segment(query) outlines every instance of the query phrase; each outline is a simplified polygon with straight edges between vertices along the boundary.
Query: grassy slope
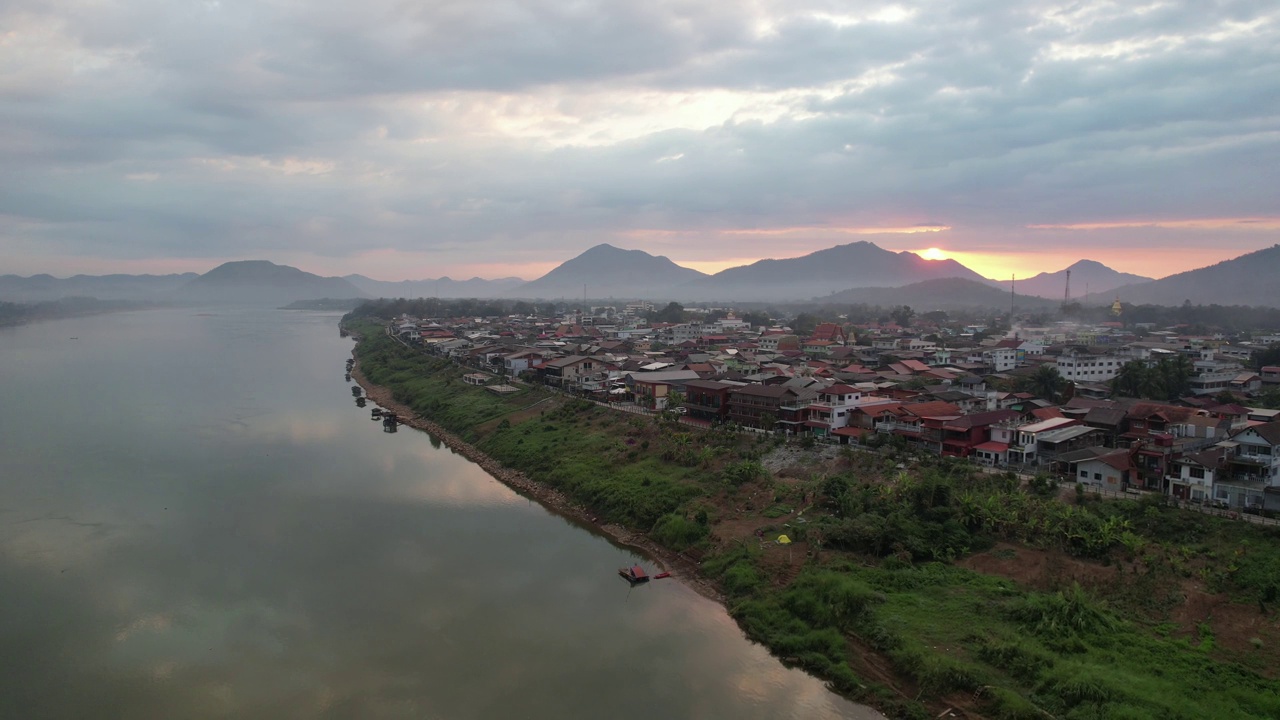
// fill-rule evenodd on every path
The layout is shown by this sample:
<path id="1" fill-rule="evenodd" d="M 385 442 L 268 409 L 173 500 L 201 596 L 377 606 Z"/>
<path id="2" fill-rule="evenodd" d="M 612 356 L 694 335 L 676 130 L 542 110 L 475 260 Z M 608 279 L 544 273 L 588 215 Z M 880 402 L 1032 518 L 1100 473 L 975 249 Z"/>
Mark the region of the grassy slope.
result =
<path id="1" fill-rule="evenodd" d="M 409 351 L 369 328 L 357 351 L 369 380 L 393 388 L 397 398 L 467 439 L 501 462 L 561 489 L 607 520 L 625 524 L 676 550 L 692 546 L 709 553 L 703 567 L 731 597 L 730 611 L 751 637 L 767 645 L 786 662 L 808 668 L 847 695 L 876 703 L 894 717 L 928 717 L 925 707 L 958 706 L 990 718 L 1280 718 L 1280 686 L 1249 668 L 1265 662 L 1215 647 L 1208 631 L 1193 639 L 1174 637 L 1160 624 L 1162 607 L 1147 602 L 1156 590 L 1167 592 L 1193 573 L 1245 602 L 1274 599 L 1280 550 L 1276 535 L 1258 528 L 1132 503 L 1069 505 L 1028 495 L 1005 478 L 975 474 L 961 464 L 924 461 L 907 474 L 893 471 L 896 462 L 871 455 L 847 456 L 842 470 L 797 481 L 769 477 L 756 460 L 769 446 L 728 434 L 697 434 L 587 404 L 567 402 L 532 387 L 504 398 L 461 383 L 462 368 Z M 950 560 L 989 546 L 996 538 L 1067 550 L 1076 555 L 1127 563 L 1135 576 L 1108 594 L 1067 586 L 1056 592 L 1039 592 L 950 565 Z M 731 509 L 745 507 L 765 531 L 777 531 L 776 508 L 816 498 L 810 525 L 790 531 L 822 558 L 807 558 L 802 571 L 772 563 Z M 896 675 L 896 692 L 857 676 L 867 647 L 886 656 Z"/>

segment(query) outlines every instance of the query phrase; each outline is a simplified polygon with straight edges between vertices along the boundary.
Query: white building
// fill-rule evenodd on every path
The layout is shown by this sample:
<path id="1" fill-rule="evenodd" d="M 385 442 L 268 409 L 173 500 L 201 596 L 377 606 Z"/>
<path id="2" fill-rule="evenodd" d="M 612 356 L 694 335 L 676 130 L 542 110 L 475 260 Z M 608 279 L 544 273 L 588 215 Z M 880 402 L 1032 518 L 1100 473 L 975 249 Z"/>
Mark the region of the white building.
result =
<path id="1" fill-rule="evenodd" d="M 1115 378 L 1122 366 L 1126 363 L 1126 359 L 1111 355 L 1100 355 L 1069 353 L 1064 353 L 1057 358 L 1056 365 L 1059 374 L 1066 380 L 1074 382 L 1083 382 L 1094 383 L 1107 382 Z"/>

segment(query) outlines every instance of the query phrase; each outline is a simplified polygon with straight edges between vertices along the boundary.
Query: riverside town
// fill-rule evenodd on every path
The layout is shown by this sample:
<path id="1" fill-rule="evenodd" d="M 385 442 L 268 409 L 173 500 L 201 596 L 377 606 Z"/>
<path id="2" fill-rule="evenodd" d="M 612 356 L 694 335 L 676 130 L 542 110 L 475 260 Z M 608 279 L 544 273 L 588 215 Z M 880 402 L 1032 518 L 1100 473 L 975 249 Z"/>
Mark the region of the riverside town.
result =
<path id="1" fill-rule="evenodd" d="M 342 330 L 357 337 L 354 378 L 403 418 L 490 462 L 512 486 L 649 554 L 667 571 L 725 603 L 745 632 L 781 658 L 828 681 L 833 689 L 896 718 L 1268 717 L 1280 711 L 1272 670 L 1280 664 L 1280 337 L 1274 329 L 1232 330 L 1166 309 L 1122 305 L 1023 314 L 825 306 L 790 313 L 746 307 L 424 299 L 367 301 L 343 319 Z M 632 584 L 644 569 L 618 570 Z"/>

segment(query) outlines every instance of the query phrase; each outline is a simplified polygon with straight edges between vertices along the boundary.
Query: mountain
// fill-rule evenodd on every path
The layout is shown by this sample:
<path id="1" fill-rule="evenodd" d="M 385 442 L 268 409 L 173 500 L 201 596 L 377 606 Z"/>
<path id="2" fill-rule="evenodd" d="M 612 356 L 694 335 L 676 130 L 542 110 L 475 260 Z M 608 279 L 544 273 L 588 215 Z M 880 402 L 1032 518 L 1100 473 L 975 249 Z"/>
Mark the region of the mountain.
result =
<path id="1" fill-rule="evenodd" d="M 917 312 L 927 312 L 932 310 L 987 309 L 1008 310 L 1012 298 L 1009 293 L 993 287 L 984 282 L 962 278 L 940 278 L 892 288 L 878 287 L 866 287 L 854 288 L 815 299 L 823 303 L 857 304 L 888 306 L 907 305 Z M 1012 301 L 1019 310 L 1049 309 L 1056 306 L 1059 302 L 1033 296 L 1019 295 Z"/>
<path id="2" fill-rule="evenodd" d="M 1024 294 L 1059 300 L 1063 299 L 1066 290 L 1067 272 L 1071 273 L 1070 279 L 1073 298 L 1079 298 L 1092 293 L 1107 293 L 1121 286 L 1151 281 L 1148 277 L 1116 271 L 1098 262 L 1086 259 L 1079 261 L 1067 268 L 1053 273 L 1043 272 L 1031 278 L 1016 280 L 1016 290 Z M 998 285 L 1008 290 L 1010 285 L 1010 280 L 994 280 Z"/>
<path id="3" fill-rule="evenodd" d="M 343 278 L 366 294 L 374 297 L 397 298 L 421 298 L 428 297 L 451 298 L 494 298 L 501 297 L 507 292 L 525 283 L 521 278 L 511 277 L 488 280 L 477 277 L 462 281 L 454 280 L 448 277 L 410 281 L 391 282 L 374 280 L 354 273 Z"/>
<path id="4" fill-rule="evenodd" d="M 1172 306 L 1183 304 L 1185 300 L 1198 305 L 1240 305 L 1280 307 L 1280 244 L 1210 266 L 1189 271 L 1148 282 L 1123 286 L 1107 293 L 1095 293 L 1085 300 L 1096 303 L 1109 303 L 1116 298 L 1128 303 Z"/>
<path id="5" fill-rule="evenodd" d="M 160 299 L 196 277 L 195 273 L 164 275 L 123 275 L 117 274 L 98 276 L 78 275 L 67 278 L 57 278 L 46 274 L 24 277 L 13 275 L 0 275 L 0 300 L 26 303 L 51 301 L 73 297 L 106 300 L 153 300 Z"/>
<path id="6" fill-rule="evenodd" d="M 730 268 L 687 286 L 685 295 L 697 300 L 754 300 L 765 301 L 802 300 L 855 287 L 895 287 L 937 278 L 956 277 L 982 282 L 983 277 L 954 260 L 927 260 L 910 252 L 894 252 L 883 249 L 870 242 L 863 241 L 829 248 L 796 258 L 762 260 L 750 265 Z"/>
<path id="7" fill-rule="evenodd" d="M 684 296 L 674 290 L 707 276 L 701 272 L 680 266 L 663 256 L 654 256 L 640 250 L 623 250 L 608 244 L 601 244 L 560 265 L 542 277 L 507 291 L 505 296 L 527 298 L 582 298 L 585 286 L 589 298 L 636 298 L 659 299 Z"/>
<path id="8" fill-rule="evenodd" d="M 293 267 L 279 265 L 266 261 L 235 261 L 223 264 L 191 280 L 176 290 L 175 299 L 191 302 L 282 305 L 301 300 L 311 300 L 325 298 L 353 298 L 365 296 L 363 292 L 343 278 L 318 276 Z"/>

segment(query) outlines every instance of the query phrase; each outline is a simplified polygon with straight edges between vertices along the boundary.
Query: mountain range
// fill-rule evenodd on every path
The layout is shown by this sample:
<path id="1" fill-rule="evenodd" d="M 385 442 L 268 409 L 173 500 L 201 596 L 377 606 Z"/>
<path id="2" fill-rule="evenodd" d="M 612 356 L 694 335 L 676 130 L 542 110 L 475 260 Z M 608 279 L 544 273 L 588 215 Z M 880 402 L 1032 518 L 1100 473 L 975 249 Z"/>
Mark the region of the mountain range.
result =
<path id="1" fill-rule="evenodd" d="M 353 274 L 342 277 L 366 295 L 374 297 L 401 298 L 433 297 L 446 298 L 489 298 L 500 297 L 508 291 L 526 283 L 522 278 L 511 277 L 488 280 L 476 277 L 466 280 L 455 280 L 446 276 L 437 279 L 409 280 L 396 282 L 375 280 L 359 274 Z"/>
<path id="2" fill-rule="evenodd" d="M 101 300 L 141 300 L 158 299 L 171 293 L 197 277 L 196 273 L 162 275 L 132 275 L 114 274 L 98 276 L 78 275 L 67 278 L 58 278 L 45 274 L 23 277 L 15 275 L 0 275 L 0 300 L 25 303 L 52 301 L 73 297 L 94 298 Z"/>
<path id="3" fill-rule="evenodd" d="M 730 268 L 682 288 L 685 297 L 698 300 L 777 301 L 813 298 L 853 287 L 894 287 L 932 279 L 954 277 L 983 282 L 985 278 L 954 260 L 927 260 L 911 252 L 893 252 L 864 241 L 837 246 L 794 258 L 761 260 L 746 266 Z"/>
<path id="4" fill-rule="evenodd" d="M 286 304 L 301 300 L 328 298 L 355 298 L 367 296 L 351 283 L 341 277 L 323 277 L 289 266 L 279 265 L 263 260 L 250 260 L 225 263 L 179 287 L 173 294 L 173 299 L 184 302 L 254 304 Z"/>
<path id="5" fill-rule="evenodd" d="M 1122 286 L 1152 281 L 1148 277 L 1116 271 L 1098 262 L 1086 259 L 1077 262 L 1065 269 L 1055 272 L 1044 272 L 1026 279 L 1018 279 L 1013 284 L 1018 293 L 1039 297 L 1060 300 L 1065 299 L 1069 272 L 1071 297 L 1077 299 L 1092 293 L 1107 293 Z M 996 280 L 995 282 L 1006 291 L 1010 290 L 1010 280 Z"/>
<path id="6" fill-rule="evenodd" d="M 877 305 L 886 307 L 904 305 L 910 306 L 918 310 L 953 310 L 965 308 L 977 309 L 1007 310 L 1012 302 L 1019 311 L 1046 310 L 1057 306 L 1061 302 L 1039 297 L 1019 294 L 1012 298 L 1009 291 L 994 287 L 988 283 L 964 278 L 939 278 L 897 287 L 868 287 L 854 288 L 817 299 L 824 303 Z"/>
<path id="7" fill-rule="evenodd" d="M 517 278 L 381 282 L 360 275 L 325 277 L 265 261 L 228 262 L 204 274 L 76 276 L 72 278 L 0 276 L 0 301 L 33 302 L 73 297 L 142 301 L 265 303 L 280 305 L 302 300 L 374 297 L 578 298 L 585 294 L 590 298 L 739 302 L 807 301 L 925 306 L 941 309 L 956 307 L 1007 307 L 1009 282 L 986 279 L 954 260 L 928 260 L 909 252 L 890 252 L 869 242 L 853 242 L 793 258 L 763 260 L 710 275 L 677 265 L 666 257 L 599 244 L 529 283 Z M 1109 304 L 1116 298 L 1135 304 L 1178 305 L 1184 303 L 1280 307 L 1280 244 L 1208 267 L 1154 280 L 1119 272 L 1091 260 L 1082 260 L 1068 268 L 1018 281 L 1017 307 L 1052 307 L 1062 296 L 1070 270 L 1073 296 L 1088 304 Z"/>
<path id="8" fill-rule="evenodd" d="M 1180 305 L 1188 301 L 1193 304 L 1244 305 L 1274 307 L 1280 308 L 1280 244 L 1210 266 L 1172 275 L 1158 280 L 1126 285 L 1105 293 L 1095 293 L 1084 299 L 1085 303 L 1104 304 L 1117 299 L 1131 304 Z"/>
<path id="9" fill-rule="evenodd" d="M 672 297 L 674 292 L 691 283 L 708 278 L 704 273 L 680 266 L 664 256 L 654 256 L 639 250 L 623 250 L 608 244 L 600 244 L 565 262 L 540 278 L 508 290 L 505 295 L 512 297 L 540 299 L 565 298 L 581 298 L 585 292 L 590 298 L 655 298 Z"/>

